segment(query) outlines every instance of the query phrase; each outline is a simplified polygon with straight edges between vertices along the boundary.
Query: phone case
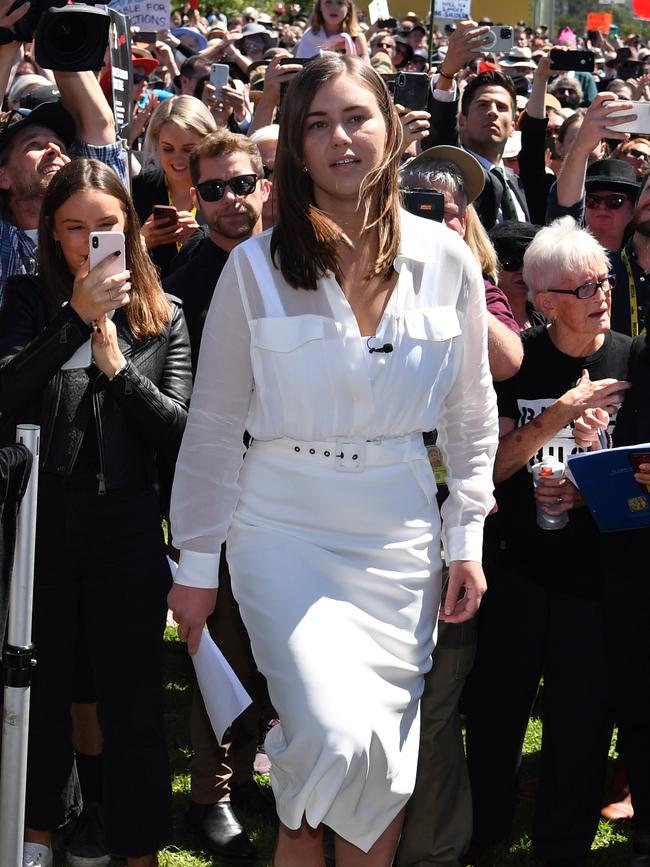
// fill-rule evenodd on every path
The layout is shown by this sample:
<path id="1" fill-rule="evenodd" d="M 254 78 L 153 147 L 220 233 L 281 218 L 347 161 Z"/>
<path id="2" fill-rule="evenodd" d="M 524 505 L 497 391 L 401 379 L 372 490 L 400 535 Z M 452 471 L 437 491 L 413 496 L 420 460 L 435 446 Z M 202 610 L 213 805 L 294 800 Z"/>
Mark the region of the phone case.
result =
<path id="1" fill-rule="evenodd" d="M 565 52 L 552 50 L 550 53 L 551 66 L 552 70 L 565 71 L 578 71 L 593 72 L 595 68 L 595 54 L 590 51 L 569 51 Z"/>
<path id="2" fill-rule="evenodd" d="M 429 83 L 429 76 L 425 73 L 404 73 L 398 72 L 395 78 L 394 95 L 394 102 L 410 110 L 425 110 L 427 106 L 427 102 Z"/>
<path id="3" fill-rule="evenodd" d="M 629 110 L 612 112 L 609 116 L 610 119 L 635 114 L 637 119 L 627 123 L 619 124 L 609 127 L 613 131 L 646 134 L 650 134 L 650 103 L 646 102 L 633 102 L 633 109 Z"/>
<path id="4" fill-rule="evenodd" d="M 120 272 L 127 270 L 125 250 L 125 238 L 123 232 L 99 231 L 97 232 L 91 232 L 89 238 L 89 263 L 91 269 L 98 265 L 101 261 L 114 252 L 119 251 L 120 255 L 114 258 L 114 261 L 110 263 L 107 272 L 107 276 L 111 276 Z"/>
<path id="5" fill-rule="evenodd" d="M 224 64 L 213 63 L 211 67 L 210 78 L 210 84 L 217 88 L 224 88 L 228 83 L 229 71 L 229 67 Z"/>

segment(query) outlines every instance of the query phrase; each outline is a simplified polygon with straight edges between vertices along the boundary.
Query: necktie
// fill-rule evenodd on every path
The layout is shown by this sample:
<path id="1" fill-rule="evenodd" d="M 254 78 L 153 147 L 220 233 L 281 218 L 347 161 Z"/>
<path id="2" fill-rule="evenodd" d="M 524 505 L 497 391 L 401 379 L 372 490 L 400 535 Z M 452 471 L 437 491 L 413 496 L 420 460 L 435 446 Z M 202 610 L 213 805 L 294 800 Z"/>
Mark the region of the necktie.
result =
<path id="1" fill-rule="evenodd" d="M 493 167 L 490 172 L 498 177 L 503 187 L 503 192 L 500 205 L 503 218 L 504 221 L 509 220 L 518 220 L 519 218 L 515 205 L 512 193 L 511 192 L 504 172 L 501 167 Z"/>

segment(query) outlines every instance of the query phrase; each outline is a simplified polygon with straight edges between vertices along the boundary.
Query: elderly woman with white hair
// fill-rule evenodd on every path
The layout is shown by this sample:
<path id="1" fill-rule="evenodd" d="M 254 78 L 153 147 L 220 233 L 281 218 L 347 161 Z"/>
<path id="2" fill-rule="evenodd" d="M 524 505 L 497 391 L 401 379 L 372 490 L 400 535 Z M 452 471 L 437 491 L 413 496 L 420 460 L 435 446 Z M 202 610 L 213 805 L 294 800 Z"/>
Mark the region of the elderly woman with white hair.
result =
<path id="1" fill-rule="evenodd" d="M 623 398 L 631 340 L 610 330 L 611 293 L 614 283 L 607 254 L 592 235 L 566 216 L 538 232 L 525 253 L 523 274 L 533 303 L 551 322 L 523 332 L 524 356 L 520 371 L 509 381 L 496 384 L 499 405 L 500 441 L 494 468 L 498 511 L 486 521 L 484 563 L 489 589 L 479 615 L 477 660 L 468 684 L 467 748 L 474 807 L 474 846 L 486 850 L 510 835 L 523 739 L 542 677 L 544 681 L 544 727 L 536 809 L 532 834 L 534 849 L 546 867 L 578 867 L 585 864 L 597 826 L 612 727 L 603 676 L 605 668 L 605 633 L 610 595 L 609 578 L 598 556 L 598 530 L 570 478 L 544 479 L 534 490 L 531 465 L 548 458 L 564 462 L 569 454 L 579 450 L 572 436 L 572 423 L 588 408 L 600 407 L 614 413 Z M 567 525 L 551 531 L 537 525 L 536 506 L 547 516 L 569 515 Z"/>

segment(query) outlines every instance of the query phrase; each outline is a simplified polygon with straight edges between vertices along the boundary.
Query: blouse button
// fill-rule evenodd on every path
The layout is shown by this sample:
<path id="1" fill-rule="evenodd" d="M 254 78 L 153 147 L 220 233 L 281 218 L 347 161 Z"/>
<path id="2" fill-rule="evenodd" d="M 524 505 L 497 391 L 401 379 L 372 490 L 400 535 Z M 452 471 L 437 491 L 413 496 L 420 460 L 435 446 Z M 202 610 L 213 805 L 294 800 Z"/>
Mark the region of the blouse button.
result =
<path id="1" fill-rule="evenodd" d="M 327 450 L 324 452 L 324 456 L 329 457 L 331 453 L 329 450 Z"/>
<path id="2" fill-rule="evenodd" d="M 357 454 L 353 454 L 352 457 L 353 460 L 357 460 L 358 459 L 358 455 Z"/>
<path id="3" fill-rule="evenodd" d="M 300 452 L 300 447 L 296 446 L 294 448 L 295 453 L 296 452 Z"/>
<path id="4" fill-rule="evenodd" d="M 311 448 L 310 447 L 309 452 L 310 454 L 314 455 L 315 453 L 315 449 Z"/>

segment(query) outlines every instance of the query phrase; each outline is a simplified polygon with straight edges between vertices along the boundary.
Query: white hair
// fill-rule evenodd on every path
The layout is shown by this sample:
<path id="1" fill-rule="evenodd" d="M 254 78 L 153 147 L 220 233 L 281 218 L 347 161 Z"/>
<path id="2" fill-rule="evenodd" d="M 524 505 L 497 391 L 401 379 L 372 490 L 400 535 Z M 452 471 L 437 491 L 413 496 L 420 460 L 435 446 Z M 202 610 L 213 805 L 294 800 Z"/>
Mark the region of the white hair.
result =
<path id="1" fill-rule="evenodd" d="M 249 136 L 250 141 L 257 145 L 264 142 L 271 141 L 278 141 L 279 133 L 279 124 L 269 124 L 257 130 Z"/>
<path id="2" fill-rule="evenodd" d="M 523 278 L 529 289 L 529 297 L 532 302 L 537 294 L 559 286 L 569 276 L 593 268 L 601 272 L 609 272 L 610 264 L 606 251 L 588 229 L 580 227 L 572 217 L 565 216 L 556 220 L 538 232 L 526 250 L 523 262 Z"/>

